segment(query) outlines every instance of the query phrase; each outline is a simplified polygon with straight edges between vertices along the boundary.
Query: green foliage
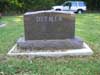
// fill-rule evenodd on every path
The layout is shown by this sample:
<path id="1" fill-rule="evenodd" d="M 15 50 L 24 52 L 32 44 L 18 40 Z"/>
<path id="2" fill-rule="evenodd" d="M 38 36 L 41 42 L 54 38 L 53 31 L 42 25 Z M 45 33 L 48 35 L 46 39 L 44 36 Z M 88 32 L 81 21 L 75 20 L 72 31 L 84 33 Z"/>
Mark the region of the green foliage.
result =
<path id="1" fill-rule="evenodd" d="M 0 64 L 0 75 L 9 75 L 7 74 L 12 75 L 14 75 L 16 71 L 16 69 L 13 69 L 12 66 L 5 64 Z"/>
<path id="2" fill-rule="evenodd" d="M 2 1 L 0 0 L 0 11 L 3 12 L 8 12 L 12 11 L 19 12 L 24 12 L 28 11 L 41 10 L 50 9 L 51 7 L 51 6 L 55 5 L 55 4 L 54 0 L 6 0 Z"/>
<path id="3" fill-rule="evenodd" d="M 48 9 L 52 9 L 50 8 L 54 5 L 59 5 L 65 2 L 66 1 L 70 1 L 68 0 L 0 0 L 0 12 L 7 13 L 13 12 L 14 14 L 14 12 L 17 13 L 22 13 L 28 11 L 43 10 Z M 100 8 L 100 1 L 98 0 L 81 0 L 84 1 L 88 4 L 87 5 L 88 9 L 94 10 L 98 10 L 99 12 Z"/>

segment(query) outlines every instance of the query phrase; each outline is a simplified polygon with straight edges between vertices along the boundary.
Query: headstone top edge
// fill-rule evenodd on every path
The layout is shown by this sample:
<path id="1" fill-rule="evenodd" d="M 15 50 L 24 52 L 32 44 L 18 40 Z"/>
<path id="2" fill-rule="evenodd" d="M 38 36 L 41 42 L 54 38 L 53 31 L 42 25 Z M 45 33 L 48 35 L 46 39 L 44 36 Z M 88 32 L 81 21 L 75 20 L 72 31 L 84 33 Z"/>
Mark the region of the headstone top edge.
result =
<path id="1" fill-rule="evenodd" d="M 42 13 L 56 13 L 69 14 L 75 14 L 73 12 L 69 11 L 60 11 L 48 10 L 42 10 L 44 11 L 39 11 L 31 12 L 27 12 L 23 15 L 29 15 Z"/>

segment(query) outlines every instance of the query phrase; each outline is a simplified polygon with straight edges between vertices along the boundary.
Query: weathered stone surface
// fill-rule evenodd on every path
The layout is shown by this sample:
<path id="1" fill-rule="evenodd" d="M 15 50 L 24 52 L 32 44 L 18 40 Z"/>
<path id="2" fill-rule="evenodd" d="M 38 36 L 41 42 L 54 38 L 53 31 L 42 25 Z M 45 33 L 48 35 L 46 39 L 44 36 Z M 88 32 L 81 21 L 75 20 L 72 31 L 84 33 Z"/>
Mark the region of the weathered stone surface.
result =
<path id="1" fill-rule="evenodd" d="M 74 38 L 75 28 L 75 15 L 73 13 L 69 13 L 58 11 L 38 11 L 36 12 L 31 12 L 24 14 L 24 23 L 25 27 L 24 25 L 25 29 L 25 40 L 41 40 L 45 39 L 43 40 L 47 39 L 45 40 L 52 39 L 50 40 L 55 39 L 61 39 Z"/>
<path id="2" fill-rule="evenodd" d="M 20 38 L 17 42 L 17 47 L 22 49 L 26 48 L 27 49 L 46 50 L 50 50 L 67 49 L 76 49 L 83 48 L 83 41 L 79 39 L 74 37 L 75 35 L 75 15 L 73 13 L 69 13 L 58 11 L 39 11 L 35 12 L 29 12 L 25 14 L 24 15 L 24 20 L 25 34 L 25 38 Z"/>
<path id="3" fill-rule="evenodd" d="M 41 50 L 48 49 L 46 50 L 51 49 L 76 49 L 83 48 L 83 41 L 78 38 L 70 39 L 66 39 L 52 40 L 30 40 L 26 41 L 24 38 L 20 38 L 17 42 L 17 46 L 20 48 L 34 49 L 38 49 L 36 50 L 41 49 L 39 50 L 43 49 Z"/>

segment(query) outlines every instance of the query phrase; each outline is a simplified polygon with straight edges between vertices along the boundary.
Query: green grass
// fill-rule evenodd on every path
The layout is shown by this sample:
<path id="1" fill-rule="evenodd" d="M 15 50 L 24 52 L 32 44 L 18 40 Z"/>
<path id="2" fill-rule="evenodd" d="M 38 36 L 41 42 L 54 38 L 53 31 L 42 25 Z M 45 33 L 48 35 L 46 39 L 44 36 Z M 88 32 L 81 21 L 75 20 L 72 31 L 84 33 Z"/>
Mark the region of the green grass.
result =
<path id="1" fill-rule="evenodd" d="M 82 38 L 84 41 L 88 43 L 88 45 L 92 48 L 94 52 L 93 56 L 85 57 L 70 57 L 52 58 L 42 58 L 44 57 L 29 59 L 31 58 L 25 57 L 10 57 L 5 54 L 9 51 L 9 50 L 15 43 L 18 38 L 24 34 L 23 31 L 24 31 L 23 24 L 23 17 L 21 16 L 11 16 L 3 17 L 0 21 L 7 24 L 7 26 L 3 28 L 0 28 L 0 75 L 100 75 L 100 14 L 79 14 L 81 15 L 76 15 L 76 35 Z"/>
<path id="2" fill-rule="evenodd" d="M 0 29 L 0 53 L 3 54 L 7 53 L 8 50 L 9 52 L 9 50 L 15 43 L 18 37 L 19 38 L 23 33 L 23 25 L 22 16 L 11 16 L 7 17 L 3 17 L 0 21 L 2 23 L 4 23 L 8 26 L 1 28 Z"/>

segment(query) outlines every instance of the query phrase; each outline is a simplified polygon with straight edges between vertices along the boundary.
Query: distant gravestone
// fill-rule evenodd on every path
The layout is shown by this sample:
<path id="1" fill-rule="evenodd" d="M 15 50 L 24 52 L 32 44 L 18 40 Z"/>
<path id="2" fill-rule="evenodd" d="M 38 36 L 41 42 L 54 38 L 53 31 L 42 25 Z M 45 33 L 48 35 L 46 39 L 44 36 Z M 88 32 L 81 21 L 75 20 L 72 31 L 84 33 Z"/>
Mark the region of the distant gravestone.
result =
<path id="1" fill-rule="evenodd" d="M 83 41 L 79 40 L 81 39 L 75 38 L 75 14 L 74 14 L 70 12 L 69 13 L 58 11 L 38 11 L 36 12 L 29 12 L 24 14 L 24 22 L 25 36 L 24 38 L 20 38 L 17 42 L 17 46 L 20 48 L 38 49 L 67 49 L 72 48 L 70 49 L 78 48 L 82 48 L 83 44 Z"/>
<path id="2" fill-rule="evenodd" d="M 0 28 L 6 26 L 6 24 L 0 22 Z M 2 14 L 0 12 L 0 19 L 2 19 Z"/>

